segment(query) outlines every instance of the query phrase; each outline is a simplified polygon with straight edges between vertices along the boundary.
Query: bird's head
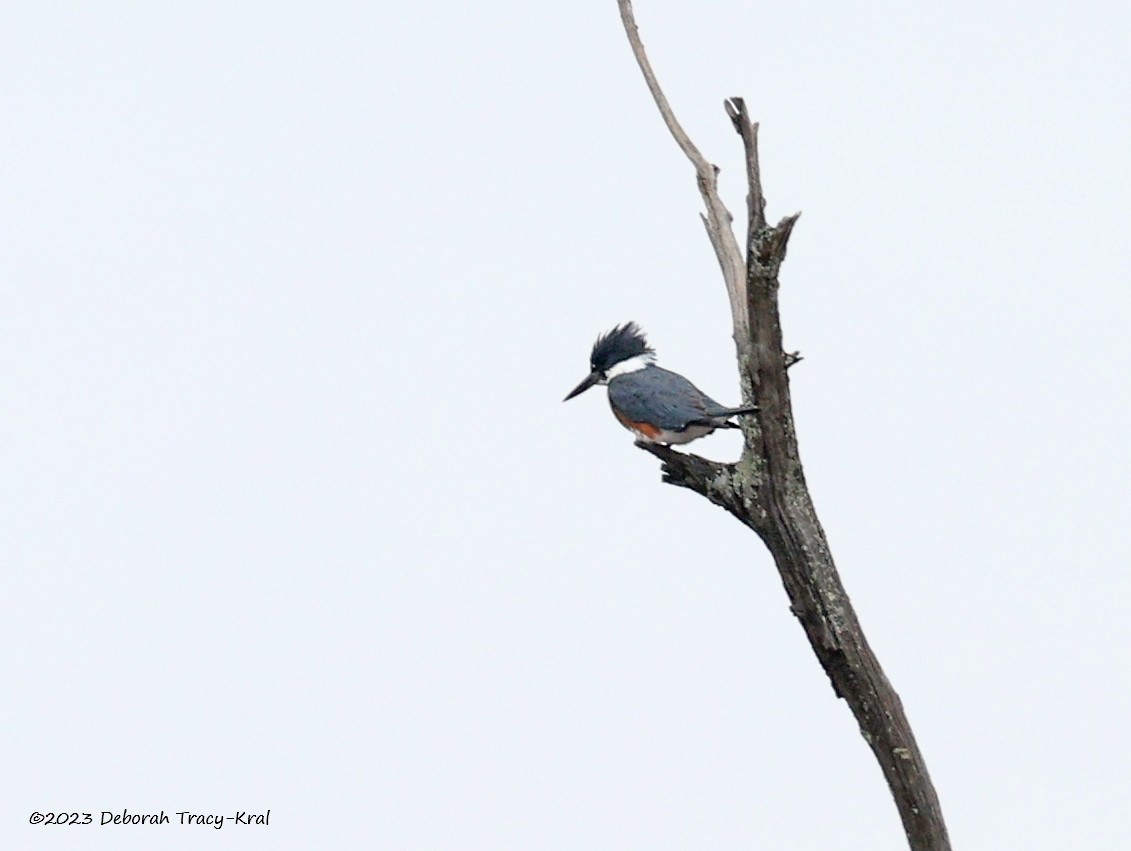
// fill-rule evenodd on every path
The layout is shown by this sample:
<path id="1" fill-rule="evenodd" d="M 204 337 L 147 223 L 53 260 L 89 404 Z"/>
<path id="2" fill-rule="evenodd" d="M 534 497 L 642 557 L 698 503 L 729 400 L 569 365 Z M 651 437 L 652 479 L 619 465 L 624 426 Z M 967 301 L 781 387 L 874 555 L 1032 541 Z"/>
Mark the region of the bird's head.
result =
<path id="1" fill-rule="evenodd" d="M 590 374 L 564 398 L 563 402 L 571 399 L 593 386 L 606 384 L 614 377 L 644 368 L 655 362 L 655 352 L 647 343 L 644 333 L 634 321 L 617 326 L 598 337 L 593 346 L 590 358 Z"/>

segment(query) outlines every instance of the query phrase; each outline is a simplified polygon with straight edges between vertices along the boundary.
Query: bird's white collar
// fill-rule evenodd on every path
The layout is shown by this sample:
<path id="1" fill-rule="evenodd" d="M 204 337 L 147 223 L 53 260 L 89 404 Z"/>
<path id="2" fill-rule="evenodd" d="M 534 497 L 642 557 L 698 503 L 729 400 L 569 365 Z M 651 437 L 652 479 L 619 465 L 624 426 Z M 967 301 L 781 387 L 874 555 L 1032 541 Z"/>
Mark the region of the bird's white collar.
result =
<path id="1" fill-rule="evenodd" d="M 606 374 L 606 381 L 616 377 L 638 371 L 654 364 L 655 360 L 655 356 L 650 353 L 639 354 L 611 366 Z"/>

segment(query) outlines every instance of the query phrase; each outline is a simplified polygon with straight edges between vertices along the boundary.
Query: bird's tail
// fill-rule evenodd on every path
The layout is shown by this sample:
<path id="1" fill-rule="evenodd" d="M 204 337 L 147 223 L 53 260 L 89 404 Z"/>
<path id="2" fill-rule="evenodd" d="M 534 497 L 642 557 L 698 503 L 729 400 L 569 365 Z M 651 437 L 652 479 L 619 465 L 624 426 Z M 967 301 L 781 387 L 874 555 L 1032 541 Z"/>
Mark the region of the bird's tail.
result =
<path id="1" fill-rule="evenodd" d="M 744 406 L 746 407 L 728 408 L 723 408 L 709 411 L 708 413 L 714 417 L 722 417 L 727 418 L 754 413 L 759 410 L 758 406 Z"/>
<path id="2" fill-rule="evenodd" d="M 731 421 L 731 417 L 754 413 L 760 409 L 756 406 L 745 406 L 734 408 L 713 408 L 705 411 L 706 416 L 691 424 L 696 425 L 707 425 L 717 428 L 739 428 L 738 424 Z"/>

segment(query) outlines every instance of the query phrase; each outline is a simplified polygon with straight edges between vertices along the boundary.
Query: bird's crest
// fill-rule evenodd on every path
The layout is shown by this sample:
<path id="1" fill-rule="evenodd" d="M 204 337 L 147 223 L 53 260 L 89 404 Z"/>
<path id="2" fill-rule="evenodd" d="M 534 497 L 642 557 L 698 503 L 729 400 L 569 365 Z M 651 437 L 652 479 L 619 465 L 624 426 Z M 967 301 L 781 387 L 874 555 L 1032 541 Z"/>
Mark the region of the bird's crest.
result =
<path id="1" fill-rule="evenodd" d="M 614 328 L 598 337 L 593 347 L 590 360 L 591 368 L 597 372 L 604 373 L 614 365 L 634 357 L 645 355 L 654 356 L 654 351 L 647 343 L 644 333 L 635 322 L 627 322 Z"/>

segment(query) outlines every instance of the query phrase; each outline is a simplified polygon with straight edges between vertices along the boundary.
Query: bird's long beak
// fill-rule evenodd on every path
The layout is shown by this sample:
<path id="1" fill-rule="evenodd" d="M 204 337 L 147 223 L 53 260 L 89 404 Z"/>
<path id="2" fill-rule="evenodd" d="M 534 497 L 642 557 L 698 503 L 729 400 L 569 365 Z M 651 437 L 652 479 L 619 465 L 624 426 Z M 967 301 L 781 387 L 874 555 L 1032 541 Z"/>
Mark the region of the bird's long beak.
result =
<path id="1" fill-rule="evenodd" d="M 598 372 L 593 372 L 588 376 L 562 400 L 567 401 L 580 394 L 601 381 Z"/>

